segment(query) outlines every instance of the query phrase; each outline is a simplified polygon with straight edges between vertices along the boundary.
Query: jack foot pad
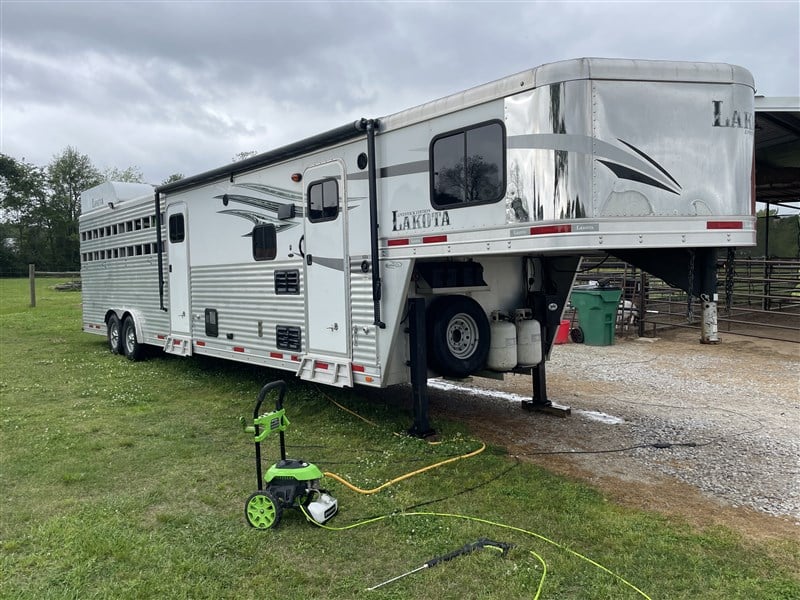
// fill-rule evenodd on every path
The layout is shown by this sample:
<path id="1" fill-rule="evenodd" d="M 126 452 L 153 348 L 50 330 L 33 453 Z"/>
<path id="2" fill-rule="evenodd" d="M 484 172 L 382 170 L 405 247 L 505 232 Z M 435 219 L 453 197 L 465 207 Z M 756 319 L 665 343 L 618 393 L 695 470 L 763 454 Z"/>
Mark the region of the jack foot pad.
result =
<path id="1" fill-rule="evenodd" d="M 564 418 L 571 415 L 571 410 L 570 406 L 560 405 L 549 401 L 544 403 L 533 401 L 522 401 L 521 404 L 523 410 L 540 412 Z"/>

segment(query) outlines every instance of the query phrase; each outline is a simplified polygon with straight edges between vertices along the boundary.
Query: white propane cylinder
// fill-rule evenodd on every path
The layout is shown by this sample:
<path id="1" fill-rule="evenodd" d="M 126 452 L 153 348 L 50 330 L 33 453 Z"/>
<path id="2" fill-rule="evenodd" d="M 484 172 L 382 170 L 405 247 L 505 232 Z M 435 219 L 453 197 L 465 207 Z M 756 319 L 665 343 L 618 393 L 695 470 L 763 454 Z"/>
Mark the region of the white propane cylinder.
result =
<path id="1" fill-rule="evenodd" d="M 515 318 L 517 338 L 517 348 L 518 366 L 523 367 L 531 367 L 539 364 L 542 359 L 541 330 L 541 326 L 538 321 L 533 319 L 532 311 L 529 309 L 517 309 L 515 312 Z"/>
<path id="2" fill-rule="evenodd" d="M 514 368 L 517 363 L 517 343 L 516 326 L 509 319 L 509 317 L 500 311 L 493 311 L 491 314 L 491 340 L 487 363 L 489 369 L 497 371 L 508 371 Z"/>

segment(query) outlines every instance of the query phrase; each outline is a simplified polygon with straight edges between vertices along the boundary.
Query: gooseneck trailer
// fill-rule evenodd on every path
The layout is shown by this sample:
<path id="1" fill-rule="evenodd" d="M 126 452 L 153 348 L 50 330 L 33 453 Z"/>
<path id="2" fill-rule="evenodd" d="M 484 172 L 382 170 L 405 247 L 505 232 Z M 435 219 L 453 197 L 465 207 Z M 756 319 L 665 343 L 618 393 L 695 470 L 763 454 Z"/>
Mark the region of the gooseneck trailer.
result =
<path id="1" fill-rule="evenodd" d="M 428 429 L 424 383 L 429 376 L 465 377 L 478 372 L 533 372 L 533 406 L 548 406 L 544 369 L 582 254 L 602 252 L 619 257 L 704 300 L 707 321 L 715 320 L 717 249 L 755 244 L 753 183 L 754 83 L 748 70 L 727 64 L 601 59 L 578 59 L 545 65 L 378 119 L 363 119 L 257 156 L 158 187 L 106 183 L 83 193 L 80 224 L 84 331 L 108 336 L 110 350 L 138 359 L 145 344 L 182 356 L 201 354 L 291 371 L 302 379 L 338 386 L 388 386 L 411 381 L 416 409 L 414 429 L 421 434 Z"/>

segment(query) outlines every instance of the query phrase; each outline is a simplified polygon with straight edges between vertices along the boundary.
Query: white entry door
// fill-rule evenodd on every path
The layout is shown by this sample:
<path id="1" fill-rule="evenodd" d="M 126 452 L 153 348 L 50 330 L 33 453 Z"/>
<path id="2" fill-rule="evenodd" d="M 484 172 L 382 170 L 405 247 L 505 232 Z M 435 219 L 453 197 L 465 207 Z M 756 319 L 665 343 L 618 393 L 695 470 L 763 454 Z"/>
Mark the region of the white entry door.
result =
<path id="1" fill-rule="evenodd" d="M 189 299 L 188 252 L 188 226 L 186 205 L 182 202 L 168 206 L 166 211 L 167 223 L 167 247 L 169 294 L 169 312 L 171 333 L 181 335 L 189 335 L 191 331 L 191 325 Z"/>
<path id="2" fill-rule="evenodd" d="M 304 226 L 305 244 L 306 333 L 308 351 L 313 354 L 324 355 L 349 356 L 349 318 L 347 286 L 349 279 L 349 262 L 346 250 L 346 198 L 344 166 L 339 160 L 308 168 L 303 174 L 305 210 Z"/>

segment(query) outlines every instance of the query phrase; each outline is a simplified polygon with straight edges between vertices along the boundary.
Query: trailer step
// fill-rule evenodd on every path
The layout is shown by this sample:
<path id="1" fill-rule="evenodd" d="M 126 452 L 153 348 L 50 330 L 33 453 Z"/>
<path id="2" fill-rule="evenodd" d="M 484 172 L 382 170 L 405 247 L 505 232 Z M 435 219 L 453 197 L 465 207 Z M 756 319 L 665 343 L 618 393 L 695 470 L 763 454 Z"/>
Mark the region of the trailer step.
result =
<path id="1" fill-rule="evenodd" d="M 190 338 L 184 336 L 170 335 L 166 338 L 163 350 L 166 353 L 187 357 L 192 355 L 192 342 Z"/>
<path id="2" fill-rule="evenodd" d="M 353 387 L 353 380 L 352 369 L 350 361 L 330 357 L 312 356 L 307 355 L 302 358 L 296 375 L 302 379 L 339 387 Z"/>

